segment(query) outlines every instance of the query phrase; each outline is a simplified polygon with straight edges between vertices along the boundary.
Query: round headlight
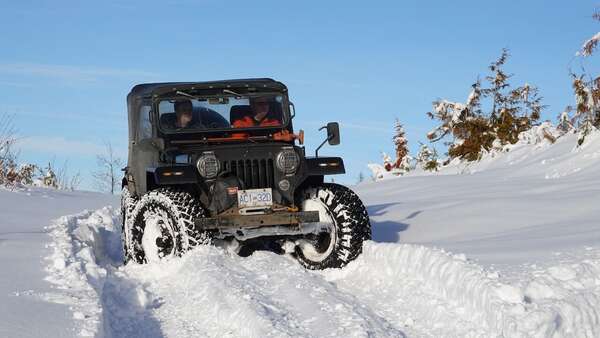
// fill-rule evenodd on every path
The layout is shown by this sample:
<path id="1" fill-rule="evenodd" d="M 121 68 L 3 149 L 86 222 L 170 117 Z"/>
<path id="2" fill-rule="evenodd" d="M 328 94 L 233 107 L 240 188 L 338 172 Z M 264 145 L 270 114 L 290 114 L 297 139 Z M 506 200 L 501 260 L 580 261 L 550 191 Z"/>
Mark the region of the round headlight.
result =
<path id="1" fill-rule="evenodd" d="M 300 161 L 298 154 L 291 148 L 285 148 L 276 156 L 276 165 L 280 171 L 281 171 L 285 174 L 291 174 L 295 172 L 298 168 Z"/>
<path id="2" fill-rule="evenodd" d="M 220 164 L 214 153 L 210 152 L 206 152 L 197 160 L 197 168 L 201 176 L 207 179 L 211 179 L 216 178 L 220 170 Z"/>

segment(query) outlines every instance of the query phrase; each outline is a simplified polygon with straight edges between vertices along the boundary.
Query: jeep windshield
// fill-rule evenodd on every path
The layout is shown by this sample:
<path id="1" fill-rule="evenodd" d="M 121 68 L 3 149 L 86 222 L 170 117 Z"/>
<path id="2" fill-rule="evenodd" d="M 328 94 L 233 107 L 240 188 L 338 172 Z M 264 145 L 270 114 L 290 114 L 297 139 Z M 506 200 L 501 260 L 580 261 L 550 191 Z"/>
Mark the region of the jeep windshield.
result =
<path id="1" fill-rule="evenodd" d="M 284 97 L 280 94 L 263 94 L 250 96 L 225 96 L 197 97 L 190 95 L 181 95 L 176 97 L 163 99 L 157 102 L 160 129 L 164 132 L 171 133 L 238 129 L 283 127 L 287 122 L 286 111 L 283 106 Z"/>

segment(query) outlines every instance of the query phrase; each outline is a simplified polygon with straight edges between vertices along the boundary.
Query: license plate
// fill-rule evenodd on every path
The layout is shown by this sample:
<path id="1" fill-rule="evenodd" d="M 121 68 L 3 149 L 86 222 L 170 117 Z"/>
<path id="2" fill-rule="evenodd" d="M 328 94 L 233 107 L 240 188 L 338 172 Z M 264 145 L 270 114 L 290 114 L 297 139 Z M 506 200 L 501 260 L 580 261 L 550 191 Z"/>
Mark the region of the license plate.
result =
<path id="1" fill-rule="evenodd" d="M 263 207 L 268 207 L 273 205 L 272 191 L 271 187 L 266 189 L 256 189 L 242 190 L 238 190 L 237 194 L 238 200 L 238 206 L 241 210 L 241 208 Z"/>

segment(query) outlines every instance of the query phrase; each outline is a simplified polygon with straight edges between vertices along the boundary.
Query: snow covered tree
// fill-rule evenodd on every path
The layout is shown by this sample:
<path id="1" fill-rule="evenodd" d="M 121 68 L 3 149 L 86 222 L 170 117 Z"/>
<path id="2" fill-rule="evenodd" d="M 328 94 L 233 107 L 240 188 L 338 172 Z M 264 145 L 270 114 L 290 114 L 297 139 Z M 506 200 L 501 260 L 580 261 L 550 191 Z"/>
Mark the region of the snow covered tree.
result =
<path id="1" fill-rule="evenodd" d="M 489 116 L 489 120 L 498 140 L 501 145 L 512 144 L 516 143 L 520 133 L 530 129 L 540 118 L 541 112 L 544 107 L 541 103 L 541 98 L 537 88 L 528 84 L 511 90 L 509 80 L 514 75 L 506 73 L 503 69 L 510 55 L 508 49 L 503 49 L 499 58 L 488 67 L 491 72 L 486 78 L 490 86 L 482 90 L 483 96 L 490 97 L 492 106 Z"/>
<path id="2" fill-rule="evenodd" d="M 390 156 L 384 152 L 382 152 L 383 162 L 383 166 L 386 171 L 391 171 L 393 168 L 394 167 L 393 162 Z"/>
<path id="3" fill-rule="evenodd" d="M 581 56 L 586 57 L 591 56 L 594 52 L 600 40 L 600 31 L 595 34 L 589 39 L 584 42 L 580 51 L 576 53 L 577 56 Z M 594 20 L 600 21 L 600 12 L 596 11 L 592 16 Z"/>
<path id="4" fill-rule="evenodd" d="M 428 146 L 422 143 L 419 152 L 416 159 L 417 163 L 423 170 L 430 171 L 437 171 L 440 165 L 437 158 L 437 151 L 428 147 Z"/>
<path id="5" fill-rule="evenodd" d="M 509 56 L 508 49 L 504 48 L 499 58 L 490 64 L 489 69 L 492 73 L 484 78 L 490 83 L 490 87 L 482 90 L 483 95 L 492 98 L 492 106 L 489 118 L 491 123 L 495 125 L 499 122 L 500 112 L 506 106 L 508 97 L 503 91 L 509 87 L 508 79 L 513 76 L 508 74 L 502 69 Z"/>
<path id="6" fill-rule="evenodd" d="M 406 155 L 398 165 L 397 170 L 402 174 L 406 173 L 412 170 L 413 169 L 413 165 L 414 159 L 410 155 Z"/>
<path id="7" fill-rule="evenodd" d="M 480 159 L 483 153 L 490 150 L 496 146 L 500 147 L 506 144 L 513 144 L 517 142 L 519 134 L 530 129 L 533 125 L 537 124 L 544 107 L 541 103 L 541 99 L 537 88 L 528 84 L 514 89 L 510 88 L 509 79 L 513 76 L 505 72 L 503 68 L 508 59 L 509 54 L 507 49 L 503 49 L 500 57 L 489 66 L 491 74 L 485 77 L 489 87 L 483 88 L 479 80 L 472 86 L 472 90 L 465 104 L 443 100 L 438 100 L 433 103 L 433 111 L 428 113 L 429 118 L 440 121 L 440 125 L 430 132 L 427 136 L 431 142 L 436 142 L 448 135 L 452 136 L 453 140 L 447 143 L 449 158 L 459 158 L 469 161 L 474 161 Z M 485 113 L 481 103 L 482 99 L 487 99 L 490 103 L 483 106 L 490 108 Z"/>
<path id="8" fill-rule="evenodd" d="M 523 86 L 512 90 L 507 96 L 503 98 L 499 112 L 499 117 L 493 126 L 495 130 L 496 136 L 501 145 L 517 143 L 519 134 L 530 129 L 539 119 L 543 107 L 541 104 L 541 97 L 538 96 L 538 89 L 527 84 Z"/>
<path id="9" fill-rule="evenodd" d="M 482 151 L 491 149 L 494 138 L 493 130 L 489 121 L 483 114 L 481 110 L 480 101 L 482 94 L 480 81 L 472 85 L 472 90 L 465 104 L 443 100 L 438 100 L 433 103 L 433 111 L 426 114 L 431 118 L 440 121 L 441 125 L 437 127 L 426 135 L 431 142 L 436 142 L 448 135 L 452 135 L 453 141 L 448 143 L 448 153 L 451 158 L 461 158 L 471 161 L 477 160 L 480 158 Z"/>
<path id="10" fill-rule="evenodd" d="M 37 167 L 36 165 L 32 164 L 24 164 L 26 165 L 22 165 L 20 169 L 18 174 L 20 183 L 27 185 L 32 185 L 34 182 L 35 175 Z"/>
<path id="11" fill-rule="evenodd" d="M 571 132 L 575 129 L 574 128 L 571 117 L 570 116 L 570 112 L 572 111 L 572 107 L 568 106 L 567 106 L 563 112 L 558 116 L 558 121 L 557 130 L 563 135 Z"/>
<path id="12" fill-rule="evenodd" d="M 400 168 L 402 163 L 403 163 L 404 159 L 409 153 L 407 140 L 405 136 L 405 132 L 402 125 L 398 119 L 396 119 L 395 124 L 395 134 L 393 138 L 394 146 L 395 146 L 396 158 L 394 165 L 395 168 Z"/>
<path id="13" fill-rule="evenodd" d="M 600 77 L 594 80 L 586 81 L 584 75 L 578 75 L 572 74 L 573 80 L 572 84 L 576 100 L 576 105 L 573 120 L 579 134 L 578 141 L 578 145 L 582 145 L 587 136 L 600 127 L 600 109 L 599 105 L 600 101 Z"/>
<path id="14" fill-rule="evenodd" d="M 45 171 L 42 177 L 42 181 L 44 186 L 54 188 L 58 188 L 58 182 L 57 177 L 52 167 L 51 163 L 48 163 L 48 165 L 45 169 Z"/>
<path id="15" fill-rule="evenodd" d="M 600 77 L 596 77 L 588 76 L 586 80 L 586 74 L 578 75 L 571 73 L 573 80 L 572 85 L 576 100 L 575 111 L 572 120 L 579 134 L 578 141 L 578 145 L 582 145 L 588 135 L 600 128 Z M 581 49 L 576 56 L 588 57 L 593 54 L 600 40 L 600 31 L 589 39 L 585 41 Z M 593 16 L 595 20 L 600 21 L 600 13 L 596 12 Z"/>
<path id="16" fill-rule="evenodd" d="M 597 131 L 597 128 L 593 125 L 591 121 L 588 120 L 583 123 L 578 130 L 579 130 L 577 143 L 579 147 L 580 146 L 585 142 L 586 137 L 593 133 Z"/>

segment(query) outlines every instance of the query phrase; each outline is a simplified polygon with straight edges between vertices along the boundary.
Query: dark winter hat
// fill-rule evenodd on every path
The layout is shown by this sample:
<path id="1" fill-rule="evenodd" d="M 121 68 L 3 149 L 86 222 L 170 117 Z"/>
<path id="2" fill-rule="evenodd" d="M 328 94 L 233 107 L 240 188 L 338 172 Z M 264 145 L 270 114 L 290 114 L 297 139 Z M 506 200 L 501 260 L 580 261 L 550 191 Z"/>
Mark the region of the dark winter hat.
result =
<path id="1" fill-rule="evenodd" d="M 190 100 L 184 99 L 183 100 L 179 100 L 175 101 L 174 106 L 175 111 L 178 112 L 185 112 L 183 111 L 191 112 L 193 108 L 192 102 Z"/>

